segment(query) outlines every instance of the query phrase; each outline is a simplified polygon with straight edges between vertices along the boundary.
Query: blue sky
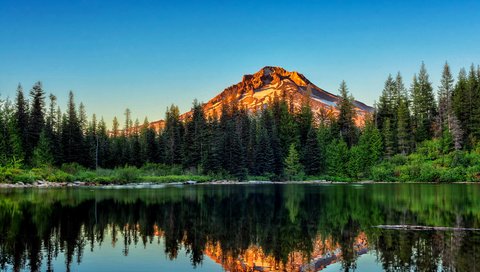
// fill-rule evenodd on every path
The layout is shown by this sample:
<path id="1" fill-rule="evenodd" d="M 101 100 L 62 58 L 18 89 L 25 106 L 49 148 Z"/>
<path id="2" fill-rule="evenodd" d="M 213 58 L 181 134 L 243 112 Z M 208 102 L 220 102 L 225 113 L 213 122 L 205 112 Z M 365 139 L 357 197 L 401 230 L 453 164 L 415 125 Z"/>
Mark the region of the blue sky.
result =
<path id="1" fill-rule="evenodd" d="M 34 1 L 0 0 L 0 97 L 13 96 L 19 81 L 27 92 L 35 81 L 41 80 L 46 91 L 58 95 L 61 106 L 65 105 L 68 91 L 73 89 L 77 100 L 85 103 L 90 114 L 95 112 L 110 122 L 114 115 L 121 117 L 128 106 L 141 121 L 146 115 L 151 121 L 163 118 L 166 107 L 172 103 L 179 105 L 182 112 L 188 110 L 194 98 L 206 101 L 227 87 L 241 80 L 243 74 L 257 72 L 262 66 L 273 65 L 300 72 L 320 87 L 335 93 L 341 80 L 345 79 L 353 96 L 371 105 L 380 93 L 387 75 L 401 71 L 408 84 L 423 60 L 436 88 L 443 63 L 448 60 L 456 74 L 461 67 L 480 62 L 480 1 L 164 1 Z"/>

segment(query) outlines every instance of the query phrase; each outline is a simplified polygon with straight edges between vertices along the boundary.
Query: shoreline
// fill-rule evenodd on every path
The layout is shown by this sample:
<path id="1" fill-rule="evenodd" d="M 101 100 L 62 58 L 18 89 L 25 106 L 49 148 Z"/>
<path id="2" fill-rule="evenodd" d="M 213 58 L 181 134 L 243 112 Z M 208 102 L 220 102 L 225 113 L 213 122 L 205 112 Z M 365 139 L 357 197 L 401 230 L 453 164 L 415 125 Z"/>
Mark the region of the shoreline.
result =
<path id="1" fill-rule="evenodd" d="M 259 181 L 253 180 L 249 181 L 217 180 L 216 181 L 198 182 L 194 181 L 178 182 L 168 182 L 164 183 L 146 182 L 119 184 L 121 183 L 104 184 L 100 184 L 93 182 L 83 182 L 79 181 L 69 182 L 60 182 L 38 181 L 31 183 L 24 183 L 20 182 L 16 183 L 0 183 L 0 189 L 17 188 L 60 188 L 83 187 L 108 188 L 124 188 L 128 189 L 143 188 L 160 188 L 168 186 L 190 186 L 213 185 L 250 185 L 283 184 L 326 184 L 324 185 L 333 184 L 353 185 L 376 184 L 429 184 L 433 185 L 442 184 L 480 184 L 476 182 L 451 182 L 447 183 L 435 182 L 390 182 L 366 180 L 362 181 L 347 182 L 323 180 L 289 181 Z"/>

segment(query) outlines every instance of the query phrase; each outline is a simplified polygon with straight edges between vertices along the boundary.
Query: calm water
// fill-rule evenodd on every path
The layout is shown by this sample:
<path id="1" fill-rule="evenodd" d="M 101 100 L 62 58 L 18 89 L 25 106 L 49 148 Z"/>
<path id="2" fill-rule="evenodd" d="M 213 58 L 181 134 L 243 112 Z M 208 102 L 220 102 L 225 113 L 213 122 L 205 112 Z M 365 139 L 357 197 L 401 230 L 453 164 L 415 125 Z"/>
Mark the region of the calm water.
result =
<path id="1" fill-rule="evenodd" d="M 113 189 L 89 188 L 0 190 L 0 269 L 9 271 L 180 271 L 285 271 L 480 271 L 480 232 L 473 230 L 422 231 L 386 230 L 373 227 L 378 225 L 397 224 L 473 228 L 480 228 L 480 186 L 461 184 L 439 185 L 415 184 L 371 184 L 367 185 L 207 185 L 150 189 Z"/>

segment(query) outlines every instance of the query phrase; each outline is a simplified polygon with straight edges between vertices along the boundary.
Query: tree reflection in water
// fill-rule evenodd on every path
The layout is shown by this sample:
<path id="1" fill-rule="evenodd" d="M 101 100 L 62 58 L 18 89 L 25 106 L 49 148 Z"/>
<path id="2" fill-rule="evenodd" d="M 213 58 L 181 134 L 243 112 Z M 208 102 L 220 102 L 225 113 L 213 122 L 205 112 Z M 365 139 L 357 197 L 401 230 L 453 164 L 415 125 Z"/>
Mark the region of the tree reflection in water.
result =
<path id="1" fill-rule="evenodd" d="M 473 231 L 412 231 L 382 230 L 371 226 L 390 224 L 406 224 L 480 228 L 480 187 L 467 185 L 376 184 L 359 187 L 344 185 L 325 186 L 311 185 L 270 185 L 252 186 L 248 185 L 173 187 L 158 189 L 93 189 L 4 190 L 0 192 L 0 230 L 4 235 L 0 236 L 0 268 L 18 271 L 26 268 L 38 272 L 43 262 L 52 272 L 52 261 L 63 253 L 67 272 L 74 261 L 81 264 L 85 250 L 94 251 L 106 241 L 111 241 L 113 247 L 123 247 L 123 255 L 128 256 L 131 245 L 146 245 L 163 242 L 166 254 L 172 260 L 176 259 L 181 247 L 185 248 L 193 267 L 199 265 L 207 256 L 230 271 L 251 271 L 255 269 L 290 271 L 318 271 L 332 263 L 340 262 L 346 271 L 356 267 L 357 258 L 368 251 L 373 252 L 385 271 L 417 270 L 424 271 L 436 270 L 440 267 L 447 271 L 470 271 L 480 259 L 480 233 Z"/>

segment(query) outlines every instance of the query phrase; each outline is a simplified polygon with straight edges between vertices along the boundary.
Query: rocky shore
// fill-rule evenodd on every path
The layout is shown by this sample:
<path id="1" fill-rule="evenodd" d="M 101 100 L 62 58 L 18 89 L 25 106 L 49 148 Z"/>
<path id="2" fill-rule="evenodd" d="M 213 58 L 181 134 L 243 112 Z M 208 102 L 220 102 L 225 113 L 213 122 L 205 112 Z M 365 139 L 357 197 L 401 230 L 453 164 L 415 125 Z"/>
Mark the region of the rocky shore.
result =
<path id="1" fill-rule="evenodd" d="M 204 182 L 190 181 L 182 182 L 160 183 L 139 183 L 117 184 L 101 184 L 90 182 L 75 181 L 73 182 L 52 182 L 40 180 L 32 183 L 25 183 L 21 182 L 15 183 L 0 183 L 0 188 L 49 188 L 72 187 L 111 187 L 142 188 L 156 187 L 168 185 L 225 185 L 240 184 L 244 185 L 255 184 L 347 184 L 344 182 L 338 182 L 323 180 L 300 181 L 246 181 L 219 180 Z M 362 184 L 375 183 L 372 181 L 359 181 L 354 184 Z"/>

